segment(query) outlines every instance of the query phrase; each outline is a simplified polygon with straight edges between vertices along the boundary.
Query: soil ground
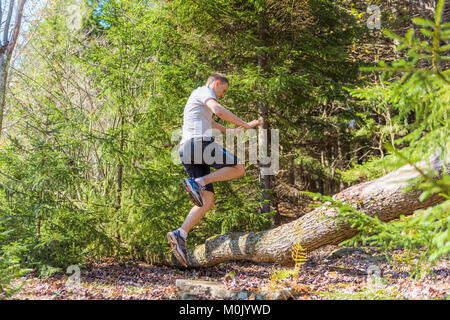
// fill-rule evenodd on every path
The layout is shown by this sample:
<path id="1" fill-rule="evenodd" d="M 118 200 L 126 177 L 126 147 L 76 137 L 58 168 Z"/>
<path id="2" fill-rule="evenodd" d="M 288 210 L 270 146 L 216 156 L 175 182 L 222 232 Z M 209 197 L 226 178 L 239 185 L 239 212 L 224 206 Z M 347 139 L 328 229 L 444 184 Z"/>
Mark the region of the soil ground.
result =
<path id="1" fill-rule="evenodd" d="M 395 250 L 396 259 L 394 264 L 386 260 L 384 255 L 369 247 L 357 248 L 345 248 L 334 246 L 327 246 L 308 254 L 306 263 L 301 266 L 297 279 L 292 276 L 277 281 L 273 280 L 273 274 L 288 267 L 270 263 L 259 264 L 243 261 L 225 263 L 207 268 L 179 269 L 163 266 L 152 265 L 140 262 L 126 263 L 119 263 L 111 259 L 93 262 L 82 270 L 79 284 L 70 286 L 67 281 L 69 276 L 65 274 L 55 274 L 50 277 L 41 278 L 32 273 L 20 278 L 16 283 L 23 283 L 23 289 L 11 299 L 145 299 L 178 299 L 177 290 L 175 283 L 176 279 L 212 280 L 221 282 L 229 288 L 251 291 L 263 287 L 294 287 L 297 293 L 293 298 L 301 300 L 308 299 L 450 299 L 450 260 L 439 261 L 424 278 L 416 280 L 410 277 L 414 263 L 403 250 Z M 215 299 L 209 296 L 200 296 L 195 299 Z"/>

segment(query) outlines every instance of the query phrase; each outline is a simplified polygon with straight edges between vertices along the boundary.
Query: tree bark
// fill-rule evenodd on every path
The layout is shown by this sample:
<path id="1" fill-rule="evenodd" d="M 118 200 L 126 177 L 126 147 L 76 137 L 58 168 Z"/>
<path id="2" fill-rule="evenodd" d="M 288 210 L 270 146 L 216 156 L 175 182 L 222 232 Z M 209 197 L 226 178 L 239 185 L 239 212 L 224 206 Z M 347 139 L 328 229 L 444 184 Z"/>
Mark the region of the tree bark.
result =
<path id="1" fill-rule="evenodd" d="M 188 259 L 190 267 L 205 267 L 232 260 L 248 260 L 256 262 L 276 262 L 282 264 L 291 264 L 291 248 L 298 240 L 307 253 L 327 244 L 337 244 L 356 235 L 359 231 L 335 219 L 338 213 L 333 208 L 319 207 L 296 220 L 273 229 L 259 232 L 223 234 L 209 239 L 203 244 L 188 250 Z M 410 215 L 416 210 L 435 205 L 444 201 L 442 197 L 434 195 L 421 202 L 419 200 L 420 190 L 405 192 L 404 188 L 408 186 L 410 180 L 419 177 L 420 173 L 411 165 L 405 165 L 399 169 L 375 180 L 363 183 L 350 187 L 335 195 L 333 199 L 356 205 L 358 210 L 387 222 L 398 218 L 402 215 Z M 442 174 L 444 167 L 450 171 L 450 162 L 448 158 L 444 163 L 435 155 L 429 162 L 430 168 Z M 179 265 L 172 255 L 168 254 L 163 259 L 162 264 Z M 415 165 L 422 170 L 428 167 L 426 161 L 421 161 Z"/>
<path id="2" fill-rule="evenodd" d="M 10 41 L 8 41 L 8 33 L 12 15 L 13 11 L 14 1 L 10 0 L 10 5 L 7 18 L 3 32 L 3 43 L 1 43 L 0 52 L 0 138 L 2 135 L 3 124 L 5 101 L 6 103 L 6 95 L 7 81 L 11 57 L 16 44 L 18 38 L 22 20 L 23 14 L 23 10 L 26 0 L 20 0 L 18 6 L 16 15 L 14 28 L 11 37 Z"/>
<path id="3" fill-rule="evenodd" d="M 268 150 L 270 150 L 270 135 L 269 128 L 268 105 L 263 101 L 258 101 L 258 108 L 259 120 L 261 124 L 259 135 L 259 148 L 266 148 L 266 156 L 268 156 Z M 260 209 L 261 213 L 266 213 L 270 212 L 271 189 L 271 176 L 266 174 L 265 175 L 264 166 L 270 166 L 270 164 L 265 163 L 264 159 L 260 159 L 259 168 L 260 173 L 259 176 L 260 185 L 262 190 L 261 197 L 261 204 Z M 265 21 L 263 16 L 258 23 L 258 39 L 264 44 L 266 35 L 265 34 Z M 258 58 L 258 67 L 260 67 L 260 72 L 264 73 L 267 63 L 264 53 L 259 53 Z M 267 135 L 261 133 L 264 129 Z"/>

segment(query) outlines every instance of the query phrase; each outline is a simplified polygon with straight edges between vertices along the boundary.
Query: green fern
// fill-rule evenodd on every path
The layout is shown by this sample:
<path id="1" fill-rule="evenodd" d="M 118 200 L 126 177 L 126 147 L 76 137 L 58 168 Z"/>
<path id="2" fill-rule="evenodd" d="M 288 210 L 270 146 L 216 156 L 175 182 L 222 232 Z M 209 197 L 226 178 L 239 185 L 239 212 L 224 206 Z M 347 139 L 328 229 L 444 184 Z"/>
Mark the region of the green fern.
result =
<path id="1" fill-rule="evenodd" d="M 291 256 L 293 260 L 295 262 L 294 273 L 295 271 L 294 277 L 296 281 L 298 278 L 298 274 L 301 267 L 305 262 L 307 260 L 306 255 L 306 250 L 302 247 L 300 243 L 301 239 L 301 235 L 302 233 L 299 229 L 297 238 L 297 242 L 293 247 L 291 252 Z M 300 230 L 300 225 L 299 228 Z"/>
<path id="2" fill-rule="evenodd" d="M 297 274 L 297 270 L 295 269 L 282 269 L 278 271 L 273 273 L 270 278 L 270 279 L 273 285 L 274 284 L 278 281 L 281 281 L 286 279 L 292 276 L 296 276 Z"/>
<path id="3" fill-rule="evenodd" d="M 293 246 L 291 252 L 291 256 L 295 264 L 294 269 L 283 269 L 273 273 L 271 276 L 271 281 L 273 285 L 278 281 L 284 280 L 292 276 L 294 277 L 295 282 L 297 281 L 299 272 L 301 267 L 307 259 L 306 256 L 306 250 L 300 245 L 301 236 L 300 225 L 297 230 L 298 232 L 297 238 L 297 242 Z"/>

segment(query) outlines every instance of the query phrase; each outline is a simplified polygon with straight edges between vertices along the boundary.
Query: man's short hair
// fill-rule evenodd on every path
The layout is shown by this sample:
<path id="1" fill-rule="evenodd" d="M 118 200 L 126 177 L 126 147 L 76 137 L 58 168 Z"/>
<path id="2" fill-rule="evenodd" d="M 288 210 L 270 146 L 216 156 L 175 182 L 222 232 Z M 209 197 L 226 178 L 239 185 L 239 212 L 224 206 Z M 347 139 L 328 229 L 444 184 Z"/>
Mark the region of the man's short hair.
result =
<path id="1" fill-rule="evenodd" d="M 229 84 L 229 83 L 228 79 L 222 74 L 220 73 L 216 73 L 212 75 L 207 79 L 206 86 L 208 86 L 212 84 L 216 81 L 218 80 L 222 83 L 226 83 Z"/>

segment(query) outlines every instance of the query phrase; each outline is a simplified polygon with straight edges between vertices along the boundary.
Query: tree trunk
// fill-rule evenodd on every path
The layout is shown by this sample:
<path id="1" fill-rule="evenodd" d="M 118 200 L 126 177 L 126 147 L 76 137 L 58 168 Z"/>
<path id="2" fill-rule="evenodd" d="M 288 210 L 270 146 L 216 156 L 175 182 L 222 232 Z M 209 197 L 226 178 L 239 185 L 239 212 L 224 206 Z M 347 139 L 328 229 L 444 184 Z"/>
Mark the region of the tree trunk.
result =
<path id="1" fill-rule="evenodd" d="M 8 13 L 7 17 L 3 31 L 3 43 L 0 43 L 0 138 L 2 135 L 4 112 L 6 97 L 7 81 L 9 69 L 10 60 L 20 31 L 23 13 L 23 10 L 26 0 L 20 0 L 18 6 L 16 15 L 14 28 L 12 32 L 11 38 L 12 39 L 8 40 L 8 33 L 11 21 L 11 17 L 13 12 L 14 6 L 14 0 L 10 0 L 10 4 Z M 2 16 L 0 14 L 0 21 L 3 25 Z"/>
<path id="2" fill-rule="evenodd" d="M 260 209 L 261 213 L 266 213 L 270 212 L 271 186 L 271 176 L 266 174 L 263 167 L 270 166 L 270 163 L 265 163 L 264 159 L 260 159 L 259 166 L 260 175 L 259 176 L 260 185 L 262 190 L 261 199 L 261 204 Z M 266 148 L 265 156 L 268 156 L 268 150 L 270 150 L 270 138 L 268 112 L 268 107 L 264 101 L 258 101 L 258 112 L 261 125 L 259 135 L 259 148 Z M 265 25 L 264 16 L 258 23 L 258 38 L 263 44 L 265 40 Z M 258 65 L 260 68 L 260 72 L 263 72 L 267 65 L 266 56 L 261 52 L 258 56 Z M 264 130 L 267 134 L 263 134 Z"/>
<path id="3" fill-rule="evenodd" d="M 6 49 L 6 47 L 0 49 L 0 104 L 0 138 L 2 131 L 3 125 L 4 111 L 6 99 L 7 80 L 8 76 L 9 62 L 9 58 L 8 53 Z"/>
<path id="4" fill-rule="evenodd" d="M 291 248 L 297 241 L 300 233 L 300 244 L 308 252 L 328 244 L 337 244 L 356 235 L 358 231 L 336 220 L 337 213 L 333 208 L 319 207 L 296 220 L 273 229 L 259 232 L 223 234 L 209 239 L 203 244 L 188 250 L 188 257 L 189 265 L 193 267 L 205 267 L 232 260 L 248 260 L 256 262 L 276 262 L 282 264 L 291 264 Z M 442 197 L 435 195 L 428 198 L 423 202 L 419 201 L 420 190 L 404 192 L 409 180 L 419 177 L 420 173 L 411 165 L 405 165 L 399 169 L 375 180 L 359 184 L 346 189 L 335 195 L 333 199 L 343 201 L 349 204 L 357 204 L 357 209 L 371 216 L 376 216 L 383 221 L 390 221 L 398 218 L 402 215 L 410 215 L 416 210 L 435 205 L 443 201 Z M 446 166 L 447 173 L 450 169 L 450 162 L 448 158 L 444 165 L 437 155 L 430 159 L 431 168 L 441 173 Z M 161 263 L 172 265 L 179 265 L 169 253 Z M 422 161 L 416 164 L 419 168 L 426 169 L 426 161 Z"/>
<path id="5" fill-rule="evenodd" d="M 123 175 L 123 165 L 122 160 L 120 156 L 122 155 L 124 148 L 124 128 L 125 120 L 124 115 L 122 111 L 122 107 L 120 107 L 120 134 L 119 149 L 120 155 L 118 160 L 119 164 L 118 163 L 117 178 L 117 198 L 116 211 L 118 212 L 121 208 L 122 191 Z M 120 225 L 120 221 L 119 217 L 116 218 L 115 235 L 116 239 L 120 244 L 121 240 L 119 229 Z"/>

